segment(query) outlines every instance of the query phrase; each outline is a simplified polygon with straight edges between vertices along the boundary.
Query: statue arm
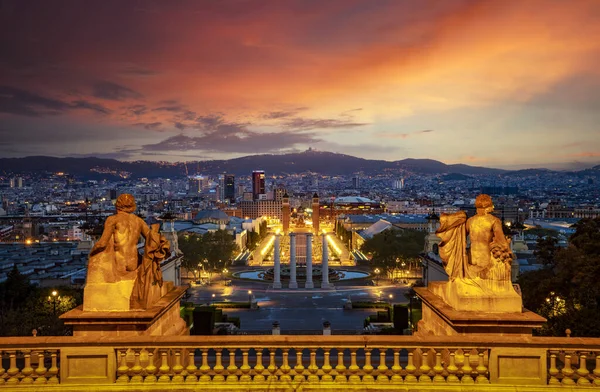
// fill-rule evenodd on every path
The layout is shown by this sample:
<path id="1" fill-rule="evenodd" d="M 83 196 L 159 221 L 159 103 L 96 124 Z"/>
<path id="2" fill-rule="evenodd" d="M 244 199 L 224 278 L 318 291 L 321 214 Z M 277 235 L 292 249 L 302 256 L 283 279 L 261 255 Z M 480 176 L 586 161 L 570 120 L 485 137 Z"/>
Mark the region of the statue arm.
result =
<path id="1" fill-rule="evenodd" d="M 90 253 L 92 255 L 102 251 L 107 247 L 108 243 L 112 236 L 115 228 L 115 224 L 114 220 L 112 216 L 107 218 L 105 223 L 103 232 L 100 239 L 96 243 Z"/>

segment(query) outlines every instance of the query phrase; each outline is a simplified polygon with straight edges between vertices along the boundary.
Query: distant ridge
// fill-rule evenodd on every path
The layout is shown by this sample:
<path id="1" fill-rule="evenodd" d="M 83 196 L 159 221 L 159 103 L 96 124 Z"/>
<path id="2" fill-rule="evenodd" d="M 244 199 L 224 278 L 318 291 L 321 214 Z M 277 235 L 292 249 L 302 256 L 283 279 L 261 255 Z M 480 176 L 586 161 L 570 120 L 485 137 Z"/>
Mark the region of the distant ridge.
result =
<path id="1" fill-rule="evenodd" d="M 278 155 L 270 154 L 254 155 L 231 159 L 187 162 L 191 174 L 195 173 L 198 167 L 202 174 L 232 173 L 238 175 L 249 175 L 253 169 L 264 169 L 268 175 L 280 175 L 312 172 L 328 175 L 351 175 L 357 173 L 372 175 L 387 173 L 394 175 L 423 174 L 432 175 L 438 174 L 483 175 L 536 175 L 553 172 L 547 169 L 532 169 L 512 171 L 459 164 L 447 164 L 431 159 L 406 159 L 394 161 L 372 160 L 337 153 L 310 150 L 303 152 Z M 185 163 L 169 163 L 149 161 L 122 162 L 114 159 L 90 158 L 62 158 L 43 156 L 32 156 L 23 158 L 0 158 L 0 174 L 12 174 L 62 172 L 84 179 L 114 179 L 123 178 L 124 173 L 133 178 L 147 177 L 152 178 L 162 177 L 167 178 L 175 178 L 185 176 Z M 599 171 L 599 166 L 583 171 L 595 174 Z"/>

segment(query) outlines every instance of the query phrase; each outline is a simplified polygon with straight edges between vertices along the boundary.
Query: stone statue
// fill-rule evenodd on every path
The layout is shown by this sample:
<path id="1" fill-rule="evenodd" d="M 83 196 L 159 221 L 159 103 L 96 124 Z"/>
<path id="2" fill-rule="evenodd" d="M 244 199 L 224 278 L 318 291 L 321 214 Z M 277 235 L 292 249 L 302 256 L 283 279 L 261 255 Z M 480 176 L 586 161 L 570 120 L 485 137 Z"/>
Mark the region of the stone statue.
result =
<path id="1" fill-rule="evenodd" d="M 107 218 L 102 236 L 95 245 L 90 253 L 84 297 L 84 309 L 89 311 L 145 309 L 159 298 L 162 279 L 160 264 L 169 254 L 169 243 L 158 231 L 160 225 L 153 225 L 152 229 L 148 227 L 144 221 L 133 213 L 136 207 L 134 197 L 129 194 L 123 194 L 118 197 L 116 204 L 117 213 Z M 138 252 L 137 245 L 141 234 L 145 240 L 144 254 L 143 258 Z"/>
<path id="2" fill-rule="evenodd" d="M 502 230 L 502 222 L 491 214 L 494 208 L 490 195 L 481 194 L 476 199 L 475 206 L 477 210 L 476 215 L 468 219 L 464 210 L 451 214 L 442 214 L 440 218 L 440 226 L 436 233 L 442 241 L 439 245 L 439 253 L 444 263 L 444 267 L 450 279 L 446 284 L 432 286 L 432 290 L 454 309 L 459 310 L 494 313 L 511 312 L 521 312 L 522 302 L 520 295 L 513 288 L 511 280 L 511 265 L 513 257 L 509 244 Z M 470 247 L 466 248 L 469 241 Z"/>
<path id="3" fill-rule="evenodd" d="M 440 226 L 436 233 L 442 240 L 439 246 L 440 256 L 444 262 L 445 269 L 449 276 L 450 281 L 457 279 L 473 279 L 478 278 L 497 281 L 510 281 L 511 276 L 510 271 L 513 256 L 508 242 L 502 230 L 502 224 L 500 220 L 491 214 L 494 208 L 490 195 L 481 194 L 476 199 L 475 206 L 477 210 L 476 215 L 468 219 L 464 210 L 453 214 L 442 214 L 440 218 Z M 467 250 L 467 235 L 470 241 L 470 248 Z"/>

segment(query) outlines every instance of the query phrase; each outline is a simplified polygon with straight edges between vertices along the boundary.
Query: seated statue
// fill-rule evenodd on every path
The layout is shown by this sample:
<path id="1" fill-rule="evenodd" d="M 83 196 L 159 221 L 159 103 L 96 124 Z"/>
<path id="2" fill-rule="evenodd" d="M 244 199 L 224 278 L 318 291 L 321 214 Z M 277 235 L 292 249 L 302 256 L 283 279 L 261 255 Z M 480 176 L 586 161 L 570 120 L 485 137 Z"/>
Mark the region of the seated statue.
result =
<path id="1" fill-rule="evenodd" d="M 169 243 L 164 236 L 160 235 L 158 224 L 149 229 L 144 221 L 133 213 L 136 207 L 134 197 L 129 194 L 123 194 L 118 197 L 116 204 L 117 213 L 107 218 L 102 236 L 97 242 L 90 253 L 88 265 L 83 307 L 87 311 L 124 311 L 134 309 L 146 309 L 160 297 L 160 288 L 162 284 L 162 276 L 160 268 L 160 263 L 169 256 Z M 144 236 L 145 242 L 143 258 L 138 252 L 137 246 L 140 236 Z"/>
<path id="2" fill-rule="evenodd" d="M 436 233 L 442 240 L 439 246 L 439 253 L 450 281 L 446 287 L 446 294 L 458 301 L 454 294 L 475 297 L 491 297 L 501 295 L 510 297 L 512 304 L 506 308 L 516 309 L 516 295 L 511 282 L 511 266 L 513 255 L 508 241 L 502 230 L 502 222 L 492 214 L 494 207 L 490 196 L 483 194 L 476 197 L 475 205 L 477 212 L 474 216 L 468 219 L 464 210 L 451 214 L 442 214 L 440 218 L 440 226 Z M 467 249 L 467 237 L 471 247 Z"/>

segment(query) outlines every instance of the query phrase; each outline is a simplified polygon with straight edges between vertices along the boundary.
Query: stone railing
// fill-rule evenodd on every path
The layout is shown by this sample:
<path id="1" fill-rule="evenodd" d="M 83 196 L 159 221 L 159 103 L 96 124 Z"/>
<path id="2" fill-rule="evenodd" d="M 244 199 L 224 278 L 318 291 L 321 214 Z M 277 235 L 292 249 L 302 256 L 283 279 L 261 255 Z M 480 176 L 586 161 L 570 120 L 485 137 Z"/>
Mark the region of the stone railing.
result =
<path id="1" fill-rule="evenodd" d="M 0 389 L 13 390 L 80 390 L 84 384 L 95 384 L 94 390 L 105 388 L 112 390 L 120 385 L 139 384 L 148 390 L 254 390 L 283 389 L 322 390 L 326 389 L 371 390 L 458 390 L 465 388 L 472 390 L 539 390 L 540 386 L 551 389 L 600 387 L 600 339 L 568 338 L 453 337 L 415 336 L 247 336 L 207 336 L 107 338 L 94 341 L 81 337 L 22 337 L 0 338 L 1 365 L 0 370 Z"/>

